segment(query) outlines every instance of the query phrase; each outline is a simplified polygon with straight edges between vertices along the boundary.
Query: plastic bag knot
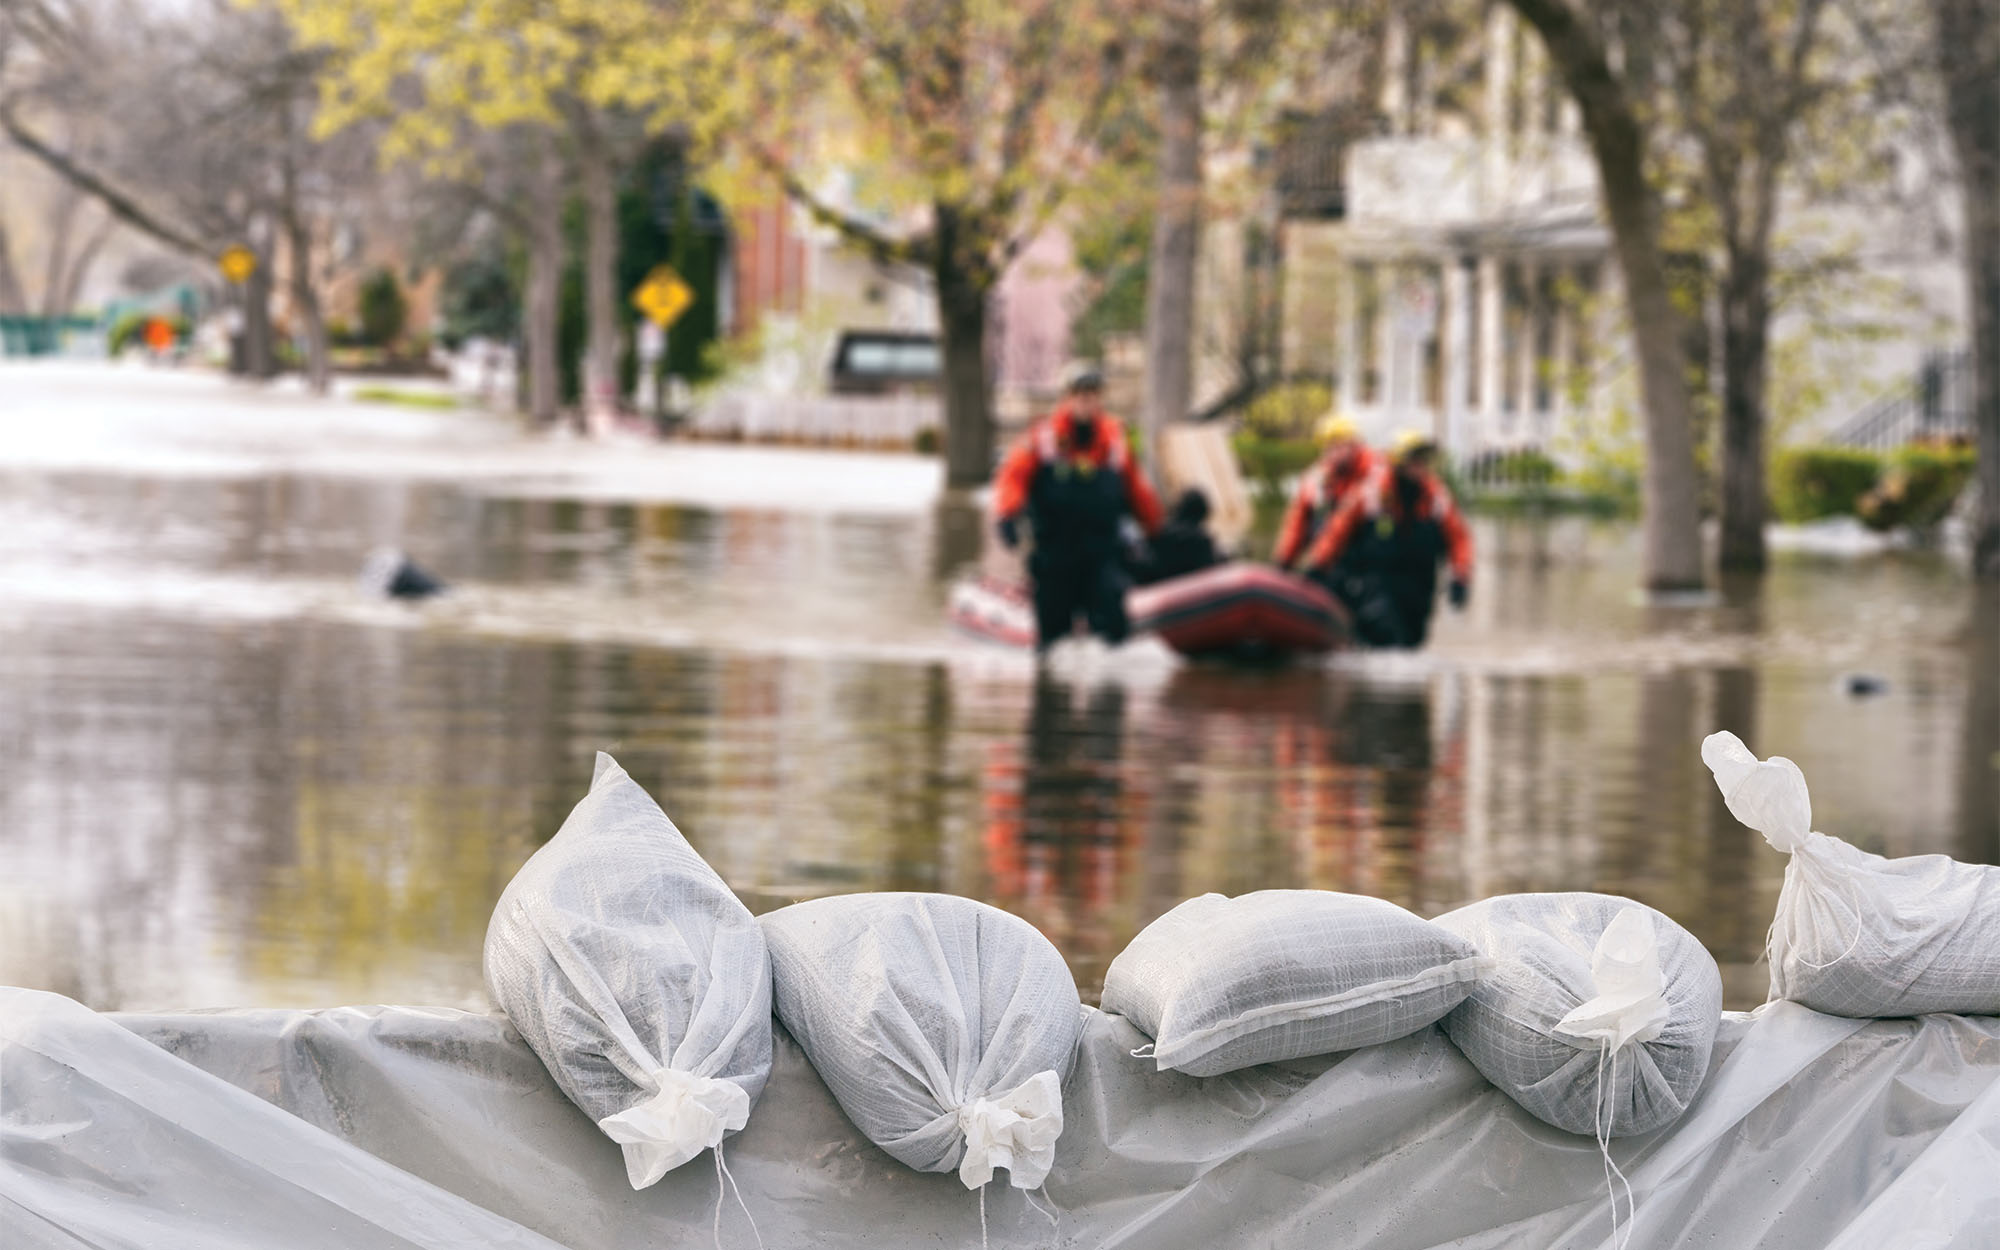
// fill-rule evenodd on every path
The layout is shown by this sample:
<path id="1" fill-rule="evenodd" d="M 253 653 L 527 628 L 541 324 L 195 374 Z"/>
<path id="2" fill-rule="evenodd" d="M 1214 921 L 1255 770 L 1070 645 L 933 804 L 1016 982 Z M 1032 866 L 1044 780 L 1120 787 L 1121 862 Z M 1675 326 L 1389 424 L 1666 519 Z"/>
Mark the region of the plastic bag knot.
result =
<path id="1" fill-rule="evenodd" d="M 662 1068 L 650 1074 L 656 1091 L 643 1102 L 599 1121 L 599 1128 L 623 1148 L 629 1180 L 635 1190 L 646 1188 L 703 1150 L 718 1145 L 726 1134 L 746 1126 L 750 1106 L 748 1094 L 734 1082 Z"/>
<path id="2" fill-rule="evenodd" d="M 1614 1052 L 1629 1043 L 1650 1041 L 1662 1032 L 1670 1013 L 1660 961 L 1657 935 L 1650 915 L 1636 906 L 1619 911 L 1600 936 L 1593 952 L 1592 979 L 1596 995 L 1571 1011 L 1554 1027 L 1557 1034 L 1580 1048 Z"/>
<path id="3" fill-rule="evenodd" d="M 979 1098 L 959 1107 L 955 1115 L 966 1144 L 958 1174 L 967 1188 L 980 1188 L 990 1181 L 997 1168 L 1007 1168 L 1012 1186 L 1030 1190 L 1042 1184 L 1053 1164 L 1055 1144 L 1063 1129 L 1060 1082 L 1056 1072 L 1043 1070 L 1014 1089 L 988 1098 Z"/>
<path id="4" fill-rule="evenodd" d="M 1704 763 L 1709 767 L 1731 813 L 1744 824 L 1759 831 L 1772 847 L 1789 854 L 1807 844 L 1812 830 L 1809 791 L 1801 770 L 1790 759 L 1775 756 L 1761 762 L 1735 734 L 1724 731 L 1713 734 L 1703 741 L 1701 752 Z"/>

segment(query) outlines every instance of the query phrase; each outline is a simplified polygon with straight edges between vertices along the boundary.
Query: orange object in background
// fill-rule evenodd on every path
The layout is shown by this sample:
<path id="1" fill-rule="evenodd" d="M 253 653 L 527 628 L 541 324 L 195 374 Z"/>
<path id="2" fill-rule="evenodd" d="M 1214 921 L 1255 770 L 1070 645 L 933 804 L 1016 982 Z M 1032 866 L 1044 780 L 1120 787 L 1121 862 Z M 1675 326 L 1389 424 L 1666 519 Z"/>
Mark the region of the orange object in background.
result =
<path id="1" fill-rule="evenodd" d="M 177 336 L 171 324 L 164 318 L 155 316 L 147 319 L 143 331 L 144 342 L 154 354 L 163 354 L 170 350 L 175 344 Z"/>

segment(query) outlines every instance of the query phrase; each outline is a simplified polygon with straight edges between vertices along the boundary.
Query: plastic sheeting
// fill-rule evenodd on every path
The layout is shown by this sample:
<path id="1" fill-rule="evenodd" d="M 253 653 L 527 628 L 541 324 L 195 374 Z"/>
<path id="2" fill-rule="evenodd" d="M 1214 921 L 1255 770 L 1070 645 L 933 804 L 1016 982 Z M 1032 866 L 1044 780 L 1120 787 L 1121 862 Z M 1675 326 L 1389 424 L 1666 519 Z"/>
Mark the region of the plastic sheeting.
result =
<path id="1" fill-rule="evenodd" d="M 563 1095 L 500 1017 L 391 1007 L 102 1017 L 53 994 L 0 990 L 0 1245 L 165 1247 L 566 1246 L 576 1249 L 715 1245 L 716 1175 L 699 1159 L 641 1193 L 628 1188 L 619 1152 Z M 1064 1097 L 1068 1120 L 1046 1191 L 1061 1211 L 1057 1227 L 1003 1185 L 986 1191 L 993 1246 L 1215 1247 L 1607 1246 L 1611 1228 L 1596 1143 L 1541 1125 L 1485 1082 L 1435 1028 L 1342 1056 L 1271 1065 L 1206 1080 L 1162 1072 L 1127 1053 L 1144 1039 L 1122 1019 L 1092 1012 Z M 1672 1128 L 1611 1144 L 1639 1199 L 1631 1246 L 1827 1248 L 1986 1246 L 2000 1236 L 2000 1019 L 1950 1017 L 1864 1023 L 1779 1004 L 1725 1020 L 1704 1092 Z M 977 1198 L 950 1175 L 916 1173 L 889 1159 L 852 1130 L 789 1038 L 777 1035 L 772 1078 L 746 1129 L 724 1148 L 766 1246 L 978 1246 Z M 733 1198 L 721 1218 L 723 1246 L 755 1245 Z"/>

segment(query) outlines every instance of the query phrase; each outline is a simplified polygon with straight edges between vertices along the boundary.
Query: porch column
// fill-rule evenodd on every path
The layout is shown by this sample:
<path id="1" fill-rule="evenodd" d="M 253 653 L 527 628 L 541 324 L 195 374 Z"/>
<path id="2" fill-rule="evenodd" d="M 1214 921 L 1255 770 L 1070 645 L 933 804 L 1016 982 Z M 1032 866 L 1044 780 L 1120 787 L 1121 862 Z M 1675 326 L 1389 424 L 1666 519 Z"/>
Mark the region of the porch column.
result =
<path id="1" fill-rule="evenodd" d="M 1516 420 L 1509 433 L 1517 437 L 1534 416 L 1537 352 L 1538 283 L 1540 266 L 1536 262 L 1523 260 L 1519 262 L 1523 300 L 1519 322 L 1521 330 L 1515 348 L 1516 373 L 1513 400 Z"/>
<path id="2" fill-rule="evenodd" d="M 1569 414 L 1571 389 L 1576 369 L 1576 301 L 1564 291 L 1565 279 L 1573 279 L 1575 272 L 1573 266 L 1559 266 L 1557 270 L 1555 304 L 1551 314 L 1554 319 L 1552 377 L 1553 381 L 1551 411 L 1544 425 L 1544 437 L 1554 433 Z"/>
<path id="3" fill-rule="evenodd" d="M 1476 281 L 1479 316 L 1476 369 L 1479 382 L 1475 444 L 1481 446 L 1493 440 L 1498 424 L 1501 407 L 1503 324 L 1504 305 L 1500 258 L 1488 252 L 1477 260 Z"/>
<path id="4" fill-rule="evenodd" d="M 1404 279 L 1404 266 L 1399 263 L 1385 263 L 1377 267 L 1375 323 L 1373 330 L 1378 383 L 1377 404 L 1393 428 L 1400 428 L 1402 421 L 1400 410 L 1403 399 L 1399 384 L 1398 352 L 1399 338 L 1396 315 Z"/>
<path id="5" fill-rule="evenodd" d="M 1454 453 L 1464 450 L 1465 434 L 1466 391 L 1470 375 L 1472 296 L 1469 268 L 1459 256 L 1449 255 L 1442 259 L 1442 325 L 1441 342 L 1443 395 L 1436 413 L 1434 435 L 1442 447 Z"/>
<path id="6" fill-rule="evenodd" d="M 1355 263 L 1351 258 L 1343 257 L 1338 267 L 1337 330 L 1338 379 L 1336 401 L 1341 412 L 1352 415 L 1358 405 L 1361 364 L 1360 356 L 1359 287 Z"/>

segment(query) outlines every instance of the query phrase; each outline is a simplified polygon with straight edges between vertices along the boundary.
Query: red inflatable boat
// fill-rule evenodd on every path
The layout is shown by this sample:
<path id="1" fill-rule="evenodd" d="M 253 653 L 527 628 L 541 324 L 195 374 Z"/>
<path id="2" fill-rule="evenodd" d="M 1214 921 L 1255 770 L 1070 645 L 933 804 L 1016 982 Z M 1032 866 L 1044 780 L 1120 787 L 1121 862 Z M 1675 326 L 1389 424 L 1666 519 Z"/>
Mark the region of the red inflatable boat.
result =
<path id="1" fill-rule="evenodd" d="M 1220 656 L 1250 660 L 1275 659 L 1298 653 L 1319 654 L 1350 645 L 1351 636 L 1346 609 L 1318 585 L 1261 564 L 1231 563 L 1128 592 L 1127 605 L 1134 634 L 1151 631 L 1178 652 L 1193 657 Z M 952 587 L 946 615 L 953 625 L 970 633 L 1009 645 L 1032 646 L 1036 640 L 1032 604 L 1026 587 L 989 578 L 963 580 Z"/>
<path id="2" fill-rule="evenodd" d="M 984 639 L 1019 647 L 1032 647 L 1037 639 L 1031 598 L 1025 585 L 983 576 L 959 581 L 951 587 L 947 605 L 947 619 L 956 628 Z"/>
<path id="3" fill-rule="evenodd" d="M 1319 585 L 1259 563 L 1230 563 L 1131 591 L 1126 599 L 1134 632 L 1153 632 L 1179 653 L 1190 656 L 1225 656 L 1251 660 L 1274 659 L 1297 653 L 1319 654 L 1350 644 L 1349 616 L 1343 606 Z"/>

